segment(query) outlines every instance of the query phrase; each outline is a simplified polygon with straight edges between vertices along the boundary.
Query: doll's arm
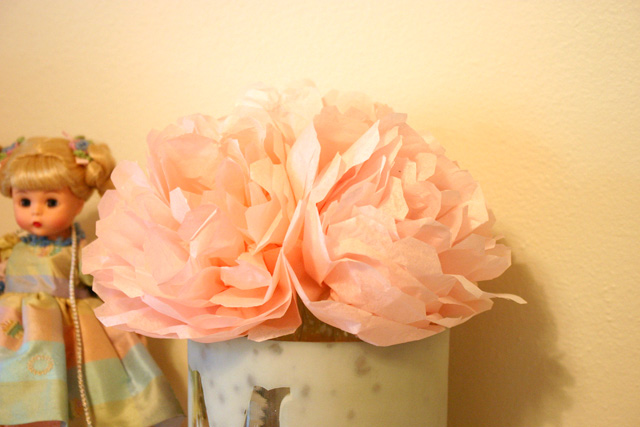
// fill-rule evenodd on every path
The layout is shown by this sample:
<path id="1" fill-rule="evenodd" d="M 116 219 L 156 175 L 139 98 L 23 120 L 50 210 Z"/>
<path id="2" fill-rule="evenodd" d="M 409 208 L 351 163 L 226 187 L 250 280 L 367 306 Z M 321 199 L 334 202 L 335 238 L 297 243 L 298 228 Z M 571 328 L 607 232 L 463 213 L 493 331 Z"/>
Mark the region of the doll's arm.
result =
<path id="1" fill-rule="evenodd" d="M 3 293 L 5 288 L 5 272 L 7 260 L 8 260 L 14 247 L 20 240 L 17 233 L 11 233 L 0 237 L 0 293 Z"/>

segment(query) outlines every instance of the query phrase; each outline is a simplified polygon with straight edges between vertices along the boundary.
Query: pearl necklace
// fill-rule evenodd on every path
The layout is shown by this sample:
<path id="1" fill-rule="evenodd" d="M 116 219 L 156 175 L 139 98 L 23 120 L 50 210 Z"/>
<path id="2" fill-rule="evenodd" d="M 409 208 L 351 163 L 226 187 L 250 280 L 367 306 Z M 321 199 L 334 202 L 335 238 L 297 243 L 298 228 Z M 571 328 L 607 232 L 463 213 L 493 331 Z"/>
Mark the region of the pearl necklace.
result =
<path id="1" fill-rule="evenodd" d="M 81 401 L 86 421 L 88 427 L 92 427 L 91 415 L 90 412 L 82 367 L 83 354 L 82 343 L 82 339 L 80 327 L 79 317 L 75 295 L 75 272 L 77 264 L 76 254 L 77 250 L 77 244 L 76 227 L 72 225 L 71 269 L 69 277 L 69 296 L 72 314 L 72 319 L 75 335 L 75 351 L 77 370 L 77 378 Z"/>

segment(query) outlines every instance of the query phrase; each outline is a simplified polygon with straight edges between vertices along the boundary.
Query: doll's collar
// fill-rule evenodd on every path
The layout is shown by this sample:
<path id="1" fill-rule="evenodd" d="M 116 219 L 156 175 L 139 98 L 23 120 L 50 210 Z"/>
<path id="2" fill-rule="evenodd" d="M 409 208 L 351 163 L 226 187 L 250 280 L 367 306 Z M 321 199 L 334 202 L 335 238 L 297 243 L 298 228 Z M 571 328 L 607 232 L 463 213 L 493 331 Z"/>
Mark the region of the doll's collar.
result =
<path id="1" fill-rule="evenodd" d="M 51 239 L 46 236 L 39 236 L 31 234 L 26 235 L 21 237 L 21 241 L 27 244 L 35 246 L 48 246 L 53 245 L 62 247 L 63 246 L 72 246 L 72 237 L 64 238 L 64 239 L 60 237 L 55 239 Z M 85 235 L 78 223 L 75 223 L 74 226 L 76 230 L 77 239 L 80 240 L 85 238 Z"/>

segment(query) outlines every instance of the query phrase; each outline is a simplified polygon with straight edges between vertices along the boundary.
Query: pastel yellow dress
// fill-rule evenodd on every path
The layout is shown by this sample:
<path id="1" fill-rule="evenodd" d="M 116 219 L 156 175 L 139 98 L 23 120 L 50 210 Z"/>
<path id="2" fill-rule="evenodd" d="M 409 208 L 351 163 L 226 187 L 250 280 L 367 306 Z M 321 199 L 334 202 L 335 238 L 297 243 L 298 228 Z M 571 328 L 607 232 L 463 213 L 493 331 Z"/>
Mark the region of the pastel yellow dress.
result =
<path id="1" fill-rule="evenodd" d="M 17 425 L 50 421 L 47 425 L 82 426 L 86 424 L 78 387 L 74 333 L 69 296 L 69 276 L 71 265 L 71 239 L 52 241 L 46 238 L 28 235 L 23 237 L 14 245 L 11 236 L 4 237 L 4 261 L 0 265 L 0 298 L 0 425 Z M 86 389 L 94 426 L 125 427 L 178 424 L 182 417 L 182 411 L 166 379 L 151 357 L 138 335 L 103 326 L 94 315 L 94 309 L 103 303 L 90 294 L 90 278 L 78 272 L 75 289 L 83 347 L 83 364 Z"/>

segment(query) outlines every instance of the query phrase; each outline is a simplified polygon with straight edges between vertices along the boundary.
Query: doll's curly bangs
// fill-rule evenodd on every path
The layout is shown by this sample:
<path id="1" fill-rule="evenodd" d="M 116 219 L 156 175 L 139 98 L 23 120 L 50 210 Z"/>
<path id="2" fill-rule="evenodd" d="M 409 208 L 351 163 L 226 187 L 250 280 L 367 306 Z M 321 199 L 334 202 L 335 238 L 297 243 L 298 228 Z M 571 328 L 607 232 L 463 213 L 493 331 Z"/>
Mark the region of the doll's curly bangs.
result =
<path id="1" fill-rule="evenodd" d="M 115 163 L 107 146 L 103 144 L 91 144 L 96 146 L 90 153 L 93 160 L 85 165 L 76 163 L 76 158 L 69 146 L 69 140 L 58 138 L 39 138 L 27 139 L 17 147 L 0 171 L 0 192 L 9 198 L 13 188 L 24 190 L 56 190 L 67 187 L 80 199 L 87 200 L 96 188 L 102 193 L 111 186 L 110 175 Z"/>

